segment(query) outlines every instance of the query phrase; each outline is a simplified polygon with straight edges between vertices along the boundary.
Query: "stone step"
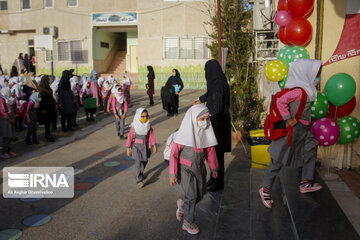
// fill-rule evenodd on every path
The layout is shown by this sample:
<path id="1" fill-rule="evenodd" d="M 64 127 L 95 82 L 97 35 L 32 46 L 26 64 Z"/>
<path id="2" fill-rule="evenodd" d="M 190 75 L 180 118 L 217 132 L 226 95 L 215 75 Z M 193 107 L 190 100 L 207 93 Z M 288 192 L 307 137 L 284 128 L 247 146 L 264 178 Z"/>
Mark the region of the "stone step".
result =
<path id="1" fill-rule="evenodd" d="M 340 239 L 353 240 L 359 240 L 360 237 L 334 198 L 329 189 L 321 177 L 316 172 L 315 181 L 323 185 L 323 189 L 313 193 L 301 194 L 299 191 L 298 183 L 299 170 L 292 168 L 284 168 L 281 174 L 282 183 L 287 202 L 288 209 L 297 238 L 297 239 L 316 240 L 336 240 Z"/>
<path id="2" fill-rule="evenodd" d="M 296 239 L 286 203 L 285 199 L 279 179 L 277 178 L 272 189 L 272 196 L 274 203 L 272 209 L 266 208 L 262 203 L 259 193 L 259 189 L 264 185 L 267 169 L 257 169 L 253 168 L 250 170 L 251 192 L 250 210 L 251 212 L 251 239 L 258 240 L 281 240 Z"/>

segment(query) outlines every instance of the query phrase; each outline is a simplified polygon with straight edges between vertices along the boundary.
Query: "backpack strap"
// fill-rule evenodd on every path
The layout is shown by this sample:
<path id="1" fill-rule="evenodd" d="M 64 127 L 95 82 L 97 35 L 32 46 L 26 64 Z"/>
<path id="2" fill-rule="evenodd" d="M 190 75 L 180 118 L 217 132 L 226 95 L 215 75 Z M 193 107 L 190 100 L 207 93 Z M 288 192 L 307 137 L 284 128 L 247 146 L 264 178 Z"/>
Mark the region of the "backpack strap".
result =
<path id="1" fill-rule="evenodd" d="M 300 88 L 301 87 L 298 87 L 290 89 L 293 90 L 297 88 L 301 89 L 302 93 L 301 101 L 298 109 L 296 115 L 295 113 L 295 118 L 298 122 L 299 120 L 301 115 L 305 107 L 307 100 L 307 94 L 304 89 Z M 289 131 L 288 138 L 288 146 L 291 146 L 291 142 L 293 130 L 292 126 L 288 125 L 287 127 L 288 133 Z"/>

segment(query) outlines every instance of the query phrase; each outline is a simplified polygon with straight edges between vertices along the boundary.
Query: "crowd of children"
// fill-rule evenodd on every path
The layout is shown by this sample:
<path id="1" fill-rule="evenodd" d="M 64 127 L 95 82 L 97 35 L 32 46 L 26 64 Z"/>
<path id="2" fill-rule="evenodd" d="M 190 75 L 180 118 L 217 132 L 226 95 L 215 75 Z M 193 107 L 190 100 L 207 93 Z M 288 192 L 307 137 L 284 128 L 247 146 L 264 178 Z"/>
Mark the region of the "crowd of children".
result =
<path id="1" fill-rule="evenodd" d="M 126 71 L 122 83 L 118 78 L 114 78 L 110 75 L 106 80 L 102 77 L 98 78 L 94 69 L 87 78 L 86 73 L 81 76 L 74 75 L 73 69 L 63 71 L 62 76 L 57 76 L 52 82 L 50 76 L 46 75 L 35 76 L 32 72 L 19 75 L 0 75 L 0 135 L 2 138 L 2 152 L 0 155 L 0 159 L 6 159 L 17 156 L 11 149 L 11 142 L 19 140 L 16 136 L 16 130 L 21 131 L 26 129 L 26 134 L 25 143 L 29 145 L 38 144 L 37 129 L 38 124 L 45 126 L 45 137 L 49 142 L 54 142 L 55 140 L 51 133 L 57 131 L 57 119 L 61 115 L 62 131 L 73 131 L 75 127 L 78 127 L 77 121 L 78 111 L 82 105 L 86 114 L 86 121 L 94 121 L 96 110 L 98 108 L 109 114 L 112 108 L 116 121 L 116 129 L 121 139 L 124 139 L 124 131 L 125 121 L 128 104 L 130 100 L 130 90 L 132 83 Z"/>

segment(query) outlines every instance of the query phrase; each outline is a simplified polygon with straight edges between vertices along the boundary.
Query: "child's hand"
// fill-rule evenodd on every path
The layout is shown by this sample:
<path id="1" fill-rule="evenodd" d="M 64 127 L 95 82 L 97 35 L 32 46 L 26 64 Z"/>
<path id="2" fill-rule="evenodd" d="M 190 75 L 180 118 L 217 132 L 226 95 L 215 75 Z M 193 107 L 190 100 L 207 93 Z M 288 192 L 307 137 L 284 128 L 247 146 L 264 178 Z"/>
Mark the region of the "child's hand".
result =
<path id="1" fill-rule="evenodd" d="M 127 156 L 131 157 L 131 149 L 129 148 L 127 148 L 127 153 L 126 151 L 127 155 Z"/>
<path id="2" fill-rule="evenodd" d="M 120 119 L 120 118 L 116 113 L 115 117 L 116 119 Z"/>
<path id="3" fill-rule="evenodd" d="M 217 178 L 218 176 L 218 175 L 217 171 L 213 172 L 212 171 L 212 176 L 213 178 Z"/>
<path id="4" fill-rule="evenodd" d="M 177 178 L 175 177 L 170 177 L 170 185 L 173 186 L 176 184 L 177 184 Z"/>
<path id="5" fill-rule="evenodd" d="M 297 122 L 296 118 L 291 118 L 293 119 L 288 119 L 287 121 L 288 125 L 290 125 L 292 127 L 296 125 L 297 123 Z"/>
<path id="6" fill-rule="evenodd" d="M 27 123 L 31 123 L 29 115 L 27 115 Z"/>
<path id="7" fill-rule="evenodd" d="M 157 152 L 157 148 L 155 144 L 153 148 L 153 153 L 155 154 Z"/>
<path id="8" fill-rule="evenodd" d="M 122 119 L 125 119 L 126 118 L 126 114 L 125 112 L 122 116 Z"/>
<path id="9" fill-rule="evenodd" d="M 201 103 L 199 98 L 197 99 L 195 99 L 192 104 L 193 105 L 200 104 Z"/>

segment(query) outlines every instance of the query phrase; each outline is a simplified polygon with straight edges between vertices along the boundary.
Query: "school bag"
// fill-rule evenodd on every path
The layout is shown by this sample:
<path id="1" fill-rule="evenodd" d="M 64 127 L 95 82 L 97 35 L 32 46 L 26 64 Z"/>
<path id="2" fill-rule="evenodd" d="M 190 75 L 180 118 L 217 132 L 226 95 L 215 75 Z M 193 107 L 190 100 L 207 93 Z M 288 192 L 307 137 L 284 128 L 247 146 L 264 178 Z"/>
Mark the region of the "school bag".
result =
<path id="1" fill-rule="evenodd" d="M 297 88 L 301 89 L 302 95 L 301 101 L 297 112 L 295 118 L 298 122 L 306 104 L 307 99 L 307 95 L 303 88 L 297 87 L 289 89 L 283 89 L 272 96 L 269 113 L 266 118 L 264 125 L 264 131 L 265 137 L 269 140 L 276 140 L 287 135 L 289 131 L 288 140 L 288 146 L 291 146 L 292 128 L 290 125 L 286 126 L 286 121 L 282 117 L 279 111 L 276 103 L 279 98 L 285 94 Z"/>
<path id="2" fill-rule="evenodd" d="M 172 147 L 173 146 L 174 134 L 177 132 L 175 132 L 171 134 L 168 138 L 166 142 L 166 145 L 163 153 L 164 157 L 164 159 L 169 160 L 170 158 Z"/>
<path id="3" fill-rule="evenodd" d="M 19 115 L 20 118 L 24 118 L 25 117 L 27 108 L 29 101 L 24 102 L 23 104 L 21 104 L 18 115 Z"/>

